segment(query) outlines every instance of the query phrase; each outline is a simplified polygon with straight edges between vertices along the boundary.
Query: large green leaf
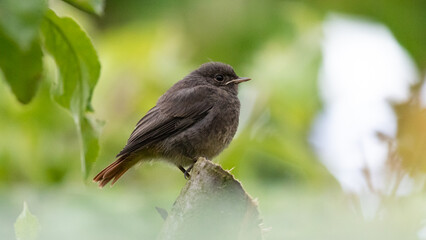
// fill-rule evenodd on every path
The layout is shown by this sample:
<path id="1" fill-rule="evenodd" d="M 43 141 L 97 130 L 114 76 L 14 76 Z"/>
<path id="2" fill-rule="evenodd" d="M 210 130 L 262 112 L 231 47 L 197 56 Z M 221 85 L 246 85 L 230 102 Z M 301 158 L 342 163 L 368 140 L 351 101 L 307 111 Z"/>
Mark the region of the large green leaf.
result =
<path id="1" fill-rule="evenodd" d="M 53 11 L 48 11 L 41 25 L 42 33 L 46 50 L 52 55 L 59 69 L 59 74 L 57 82 L 54 86 L 52 93 L 56 101 L 62 106 L 70 110 L 77 126 L 82 142 L 82 167 L 84 176 L 87 177 L 89 171 L 98 154 L 98 137 L 99 133 L 97 124 L 86 116 L 91 109 L 90 102 L 93 91 L 100 74 L 100 65 L 97 54 L 91 41 L 74 20 L 66 17 L 62 18 L 58 17 Z"/>
<path id="2" fill-rule="evenodd" d="M 0 0 L 0 30 L 12 40 L 16 42 L 23 51 L 27 50 L 32 47 L 32 41 L 36 38 L 39 28 L 40 23 L 47 8 L 46 0 Z"/>
<path id="3" fill-rule="evenodd" d="M 21 50 L 18 45 L 4 35 L 0 32 L 0 67 L 3 72 L 5 79 L 9 84 L 14 94 L 21 103 L 28 103 L 32 99 L 36 92 L 42 73 L 42 52 L 37 40 L 33 42 L 28 50 Z"/>
<path id="4" fill-rule="evenodd" d="M 17 219 L 14 225 L 16 238 L 18 240 L 36 240 L 39 233 L 40 227 L 38 220 L 35 216 L 31 214 L 26 203 L 24 201 L 23 210 Z"/>
<path id="5" fill-rule="evenodd" d="M 98 15 L 102 15 L 104 7 L 104 0 L 62 0 L 77 8 L 84 11 L 89 13 Z"/>
<path id="6" fill-rule="evenodd" d="M 74 115 L 80 115 L 90 108 L 90 97 L 96 84 L 100 74 L 100 65 L 97 54 L 91 41 L 86 34 L 74 20 L 67 17 L 61 18 L 56 15 L 53 11 L 49 10 L 41 25 L 42 32 L 46 49 L 53 56 L 60 71 L 60 75 L 57 82 L 54 92 L 55 100 L 64 107 L 70 109 Z"/>
<path id="7" fill-rule="evenodd" d="M 40 23 L 47 8 L 45 0 L 34 0 L 30 1 L 22 0 L 0 0 L 0 67 L 4 74 L 5 79 L 10 85 L 12 90 L 20 102 L 28 104 L 36 92 L 42 71 L 42 53 L 38 42 L 37 35 Z"/>

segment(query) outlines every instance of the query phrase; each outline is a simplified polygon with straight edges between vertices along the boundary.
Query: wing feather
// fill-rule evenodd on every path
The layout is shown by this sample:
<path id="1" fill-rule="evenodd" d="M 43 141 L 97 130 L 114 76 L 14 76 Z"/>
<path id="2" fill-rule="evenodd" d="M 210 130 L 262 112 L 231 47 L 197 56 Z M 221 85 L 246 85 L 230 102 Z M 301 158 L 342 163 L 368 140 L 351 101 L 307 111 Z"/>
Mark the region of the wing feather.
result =
<path id="1" fill-rule="evenodd" d="M 149 144 L 158 142 L 170 136 L 180 133 L 205 117 L 213 107 L 213 103 L 210 98 L 212 89 L 208 87 L 199 87 L 195 88 L 188 88 L 177 91 L 172 94 L 168 93 L 164 94 L 158 101 L 156 106 L 149 110 L 145 116 L 138 122 L 127 143 L 127 144 L 117 156 L 118 157 L 138 150 Z"/>

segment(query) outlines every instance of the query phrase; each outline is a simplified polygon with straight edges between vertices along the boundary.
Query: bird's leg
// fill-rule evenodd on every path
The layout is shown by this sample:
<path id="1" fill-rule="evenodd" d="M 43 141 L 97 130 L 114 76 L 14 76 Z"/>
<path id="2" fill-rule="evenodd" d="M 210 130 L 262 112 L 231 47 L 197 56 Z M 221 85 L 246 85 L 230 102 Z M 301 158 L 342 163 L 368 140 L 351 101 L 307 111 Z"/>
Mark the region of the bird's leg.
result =
<path id="1" fill-rule="evenodd" d="M 184 174 L 185 179 L 188 179 L 186 180 L 190 179 L 190 176 L 187 170 L 186 171 L 184 167 L 183 169 L 183 167 L 179 165 L 178 167 L 180 171 L 181 170 Z"/>
<path id="2" fill-rule="evenodd" d="M 186 171 L 189 175 L 190 170 L 191 171 L 198 159 L 198 157 L 196 157 L 192 159 L 193 161 L 193 162 L 188 168 Z"/>
<path id="3" fill-rule="evenodd" d="M 191 177 L 189 173 L 192 169 L 197 161 L 198 158 L 196 157 L 192 159 L 193 161 L 193 162 L 187 169 L 183 168 L 180 164 L 178 167 L 184 174 L 185 179 L 187 179 L 187 180 L 191 178 L 189 177 Z"/>
<path id="4" fill-rule="evenodd" d="M 198 159 L 198 157 L 196 157 L 192 159 L 193 161 L 193 163 L 186 169 L 186 173 L 188 176 L 190 171 L 191 171 Z"/>
<path id="5" fill-rule="evenodd" d="M 189 174 L 189 173 L 192 169 L 193 168 L 195 163 L 194 163 L 186 169 L 186 173 Z"/>

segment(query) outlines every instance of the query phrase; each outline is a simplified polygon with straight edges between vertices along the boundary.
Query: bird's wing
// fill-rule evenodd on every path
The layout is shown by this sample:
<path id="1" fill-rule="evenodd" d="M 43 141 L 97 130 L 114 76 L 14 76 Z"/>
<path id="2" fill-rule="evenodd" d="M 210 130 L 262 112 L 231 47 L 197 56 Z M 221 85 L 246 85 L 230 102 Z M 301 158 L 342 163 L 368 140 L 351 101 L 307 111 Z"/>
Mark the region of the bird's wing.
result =
<path id="1" fill-rule="evenodd" d="M 151 143 L 157 142 L 181 132 L 191 126 L 205 117 L 213 107 L 213 103 L 210 99 L 211 93 L 212 90 L 206 87 L 198 87 L 196 88 L 188 88 L 179 90 L 170 94 L 167 93 L 160 98 L 156 106 L 149 110 L 145 116 L 138 122 L 127 143 L 127 144 L 117 156 L 118 157 L 127 154 L 129 154 Z"/>

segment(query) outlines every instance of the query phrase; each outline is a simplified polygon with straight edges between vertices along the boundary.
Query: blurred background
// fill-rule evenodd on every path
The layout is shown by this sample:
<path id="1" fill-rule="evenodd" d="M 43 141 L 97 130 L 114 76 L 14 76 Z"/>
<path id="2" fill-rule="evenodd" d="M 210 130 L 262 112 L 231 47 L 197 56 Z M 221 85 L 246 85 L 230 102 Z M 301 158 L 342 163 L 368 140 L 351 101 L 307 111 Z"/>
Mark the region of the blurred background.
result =
<path id="1" fill-rule="evenodd" d="M 221 61 L 233 66 L 238 75 L 254 79 L 240 86 L 241 113 L 239 130 L 231 145 L 214 160 L 233 173 L 242 183 L 247 192 L 258 201 L 267 239 L 426 239 L 425 173 L 426 169 L 426 88 L 423 84 L 426 71 L 426 1 L 339 1 L 335 0 L 315 1 L 194 0 L 178 1 L 163 0 L 157 1 L 123 0 L 106 2 L 103 16 L 95 17 L 76 10 L 60 1 L 51 1 L 50 5 L 60 16 L 71 16 L 84 28 L 93 41 L 102 63 L 101 75 L 93 96 L 94 115 L 105 122 L 101 136 L 101 151 L 90 176 L 94 175 L 114 160 L 114 156 L 121 150 L 136 123 L 168 88 L 202 63 L 210 61 Z M 80 147 L 72 117 L 49 98 L 49 85 L 58 74 L 51 69 L 46 72 L 38 93 L 29 105 L 20 105 L 3 80 L 0 85 L 0 239 L 14 239 L 13 225 L 25 200 L 41 226 L 40 239 L 155 239 L 164 222 L 154 207 L 169 210 L 186 181 L 178 169 L 163 163 L 146 164 L 132 169 L 111 188 L 100 189 L 88 179 L 83 181 L 80 164 Z M 51 63 L 52 59 L 46 58 L 45 65 Z"/>

